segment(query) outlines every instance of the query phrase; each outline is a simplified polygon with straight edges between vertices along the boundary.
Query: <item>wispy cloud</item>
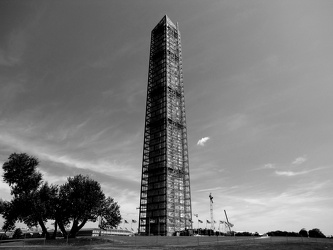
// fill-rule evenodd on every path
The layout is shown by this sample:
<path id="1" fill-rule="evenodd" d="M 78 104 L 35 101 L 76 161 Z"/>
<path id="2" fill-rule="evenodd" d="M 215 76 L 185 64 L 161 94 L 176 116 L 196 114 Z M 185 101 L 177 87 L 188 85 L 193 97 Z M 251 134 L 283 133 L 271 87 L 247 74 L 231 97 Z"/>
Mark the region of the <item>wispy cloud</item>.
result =
<path id="1" fill-rule="evenodd" d="M 215 186 L 210 189 L 203 189 L 195 192 L 198 203 L 193 203 L 196 213 L 199 213 L 199 218 L 209 218 L 209 214 L 207 210 L 208 200 L 208 196 L 210 191 L 214 197 L 214 218 L 219 219 L 226 218 L 222 210 L 226 210 L 230 221 L 236 225 L 239 230 L 251 230 L 251 226 L 249 226 L 252 222 L 262 224 L 261 227 L 267 230 L 285 229 L 294 230 L 303 227 L 307 227 L 311 220 L 309 217 L 317 209 L 319 204 L 324 211 L 329 211 L 330 207 L 329 204 L 330 196 L 326 195 L 327 191 L 332 185 L 330 181 L 323 182 L 313 182 L 301 181 L 288 186 L 284 186 L 279 190 L 266 188 L 263 186 L 253 186 L 250 184 L 239 186 L 232 190 L 221 186 Z M 206 205 L 206 209 L 199 209 L 200 202 Z M 267 223 L 274 223 L 274 228 L 267 227 Z"/>
<path id="2" fill-rule="evenodd" d="M 320 167 L 318 168 L 307 170 L 297 172 L 295 171 L 275 171 L 275 174 L 282 176 L 286 176 L 289 177 L 301 175 L 307 174 L 311 172 L 316 171 L 327 168 L 328 167 Z"/>
<path id="3" fill-rule="evenodd" d="M 25 152 L 33 155 L 39 158 L 42 162 L 47 161 L 56 164 L 55 167 L 58 167 L 62 165 L 71 168 L 85 170 L 91 170 L 103 173 L 113 177 L 115 176 L 119 179 L 131 181 L 136 180 L 137 174 L 130 165 L 123 162 L 118 162 L 116 158 L 112 158 L 107 155 L 99 154 L 99 159 L 89 159 L 88 155 L 89 151 L 83 151 L 83 147 L 89 148 L 93 146 L 95 141 L 106 131 L 102 130 L 99 134 L 93 135 L 91 139 L 84 140 L 76 145 L 82 148 L 78 151 L 71 146 L 67 146 L 62 149 L 59 149 L 57 144 L 52 144 L 47 141 L 41 139 L 37 141 L 34 137 L 28 136 L 24 136 L 24 133 L 20 136 L 7 131 L 0 132 L 0 138 L 1 144 L 8 149 L 5 151 L 14 151 Z M 107 147 L 110 152 L 114 148 Z M 29 138 L 34 138 L 32 143 Z M 126 141 L 122 142 L 126 144 Z"/>
<path id="4" fill-rule="evenodd" d="M 197 143 L 197 145 L 201 146 L 205 146 L 206 142 L 211 138 L 209 137 L 204 137 L 200 139 Z"/>
<path id="5" fill-rule="evenodd" d="M 275 167 L 275 165 L 271 163 L 267 163 L 269 164 L 266 164 L 262 167 L 265 169 L 274 169 Z"/>
<path id="6" fill-rule="evenodd" d="M 299 172 L 287 171 L 275 171 L 276 174 L 282 176 L 286 176 L 290 177 L 300 175 L 306 174 L 312 171 L 303 171 Z"/>
<path id="7" fill-rule="evenodd" d="M 307 161 L 307 160 L 306 156 L 302 156 L 297 158 L 292 162 L 292 165 L 300 165 Z"/>
<path id="8" fill-rule="evenodd" d="M 220 190 L 224 188 L 221 187 L 214 187 L 216 188 L 211 188 L 198 190 L 195 192 L 206 192 Z"/>
<path id="9" fill-rule="evenodd" d="M 257 205 L 266 206 L 267 206 L 267 202 L 262 199 L 258 198 L 244 198 L 244 200 L 243 198 L 244 202 Z"/>
<path id="10" fill-rule="evenodd" d="M 268 163 L 266 164 L 265 164 L 254 169 L 253 170 L 253 171 L 258 170 L 271 169 L 275 169 L 276 168 L 275 165 L 276 164 Z"/>

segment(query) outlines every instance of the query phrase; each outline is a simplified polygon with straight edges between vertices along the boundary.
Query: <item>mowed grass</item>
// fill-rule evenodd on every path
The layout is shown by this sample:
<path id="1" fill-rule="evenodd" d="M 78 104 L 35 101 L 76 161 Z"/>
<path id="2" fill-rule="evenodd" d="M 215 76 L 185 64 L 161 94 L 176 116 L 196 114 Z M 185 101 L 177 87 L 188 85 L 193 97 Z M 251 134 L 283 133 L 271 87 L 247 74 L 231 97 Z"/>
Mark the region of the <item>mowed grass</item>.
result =
<path id="1" fill-rule="evenodd" d="M 219 237 L 213 236 L 189 237 L 185 236 L 175 237 L 152 236 L 148 237 L 144 236 L 133 237 L 111 236 L 106 237 L 89 237 L 73 239 L 61 239 L 45 241 L 40 239 L 22 240 L 14 242 L 0 243 L 0 248 L 11 249 L 63 249 L 67 250 L 72 249 L 122 249 L 179 249 L 187 250 L 192 249 L 206 249 L 210 250 L 229 249 L 265 250 L 312 250 L 333 249 L 333 239 L 322 239 L 295 237 Z"/>

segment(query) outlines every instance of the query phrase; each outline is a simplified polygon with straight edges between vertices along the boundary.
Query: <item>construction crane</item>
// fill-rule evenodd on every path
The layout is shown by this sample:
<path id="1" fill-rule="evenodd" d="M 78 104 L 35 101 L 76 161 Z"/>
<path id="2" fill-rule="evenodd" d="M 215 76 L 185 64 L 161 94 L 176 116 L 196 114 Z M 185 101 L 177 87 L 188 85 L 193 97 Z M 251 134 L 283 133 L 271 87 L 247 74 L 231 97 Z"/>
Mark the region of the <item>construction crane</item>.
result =
<path id="1" fill-rule="evenodd" d="M 213 210 L 213 198 L 211 194 L 211 192 L 209 196 L 210 200 L 210 209 L 211 223 L 211 228 L 214 232 L 214 225 Z"/>
<path id="2" fill-rule="evenodd" d="M 226 223 L 228 227 L 230 232 L 231 232 L 231 227 L 235 226 L 233 224 L 229 222 L 226 211 L 225 209 L 224 212 L 226 217 L 227 223 Z"/>

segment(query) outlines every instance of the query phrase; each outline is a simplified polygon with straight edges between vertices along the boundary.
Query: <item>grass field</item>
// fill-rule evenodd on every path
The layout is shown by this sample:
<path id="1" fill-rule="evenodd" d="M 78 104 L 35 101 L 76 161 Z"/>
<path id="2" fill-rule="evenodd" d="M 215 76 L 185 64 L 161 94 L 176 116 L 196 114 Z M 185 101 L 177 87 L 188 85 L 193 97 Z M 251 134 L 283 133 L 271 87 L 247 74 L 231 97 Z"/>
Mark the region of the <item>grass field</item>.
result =
<path id="1" fill-rule="evenodd" d="M 162 249 L 180 249 L 184 250 L 195 249 L 199 250 L 208 249 L 208 250 L 215 249 L 217 250 L 222 249 L 243 249 L 250 250 L 254 249 L 263 250 L 312 250 L 333 249 L 333 239 L 322 239 L 295 237 L 267 237 L 263 238 L 257 237 L 186 237 L 160 237 L 156 236 L 146 237 L 142 236 L 138 237 L 132 237 L 111 236 L 107 237 L 101 237 L 70 239 L 68 241 L 61 239 L 46 241 L 39 239 L 20 240 L 13 242 L 1 242 L 0 247 L 9 250 L 13 249 L 17 250 L 22 249 L 63 249 L 67 250 L 72 249 L 93 249 L 97 250 L 108 249 L 153 249 L 157 250 Z"/>

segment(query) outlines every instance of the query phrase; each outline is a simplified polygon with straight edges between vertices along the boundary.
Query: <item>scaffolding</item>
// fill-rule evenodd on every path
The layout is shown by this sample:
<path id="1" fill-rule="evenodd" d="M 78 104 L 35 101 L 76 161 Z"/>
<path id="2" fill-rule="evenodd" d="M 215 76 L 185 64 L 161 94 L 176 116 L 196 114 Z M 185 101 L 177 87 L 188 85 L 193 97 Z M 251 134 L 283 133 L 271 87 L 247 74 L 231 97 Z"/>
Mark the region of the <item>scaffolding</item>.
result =
<path id="1" fill-rule="evenodd" d="M 172 235 L 176 232 L 192 228 L 190 182 L 185 109 L 181 49 L 181 41 L 179 28 L 165 15 L 152 31 L 151 40 L 146 108 L 141 186 L 139 222 L 139 233 L 145 235 Z"/>

